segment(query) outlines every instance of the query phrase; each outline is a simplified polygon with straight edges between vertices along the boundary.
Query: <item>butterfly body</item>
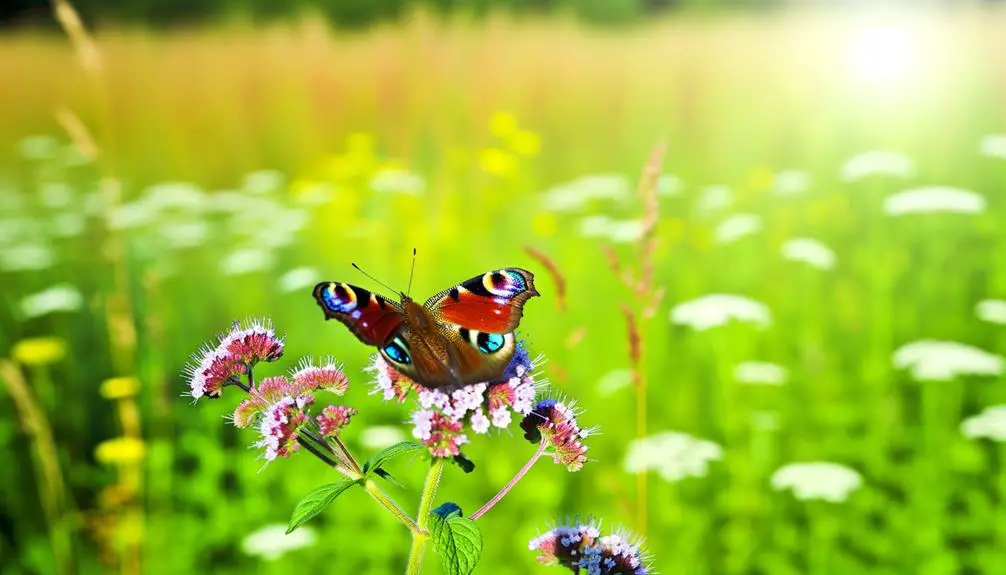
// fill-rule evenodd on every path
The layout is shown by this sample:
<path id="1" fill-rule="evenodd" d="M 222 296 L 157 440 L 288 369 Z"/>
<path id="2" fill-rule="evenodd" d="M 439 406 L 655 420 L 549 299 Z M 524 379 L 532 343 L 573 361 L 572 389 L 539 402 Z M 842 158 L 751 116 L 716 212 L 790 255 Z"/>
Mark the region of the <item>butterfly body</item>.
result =
<path id="1" fill-rule="evenodd" d="M 514 333 L 522 314 L 523 303 L 537 295 L 531 272 L 517 268 L 507 268 L 484 273 L 435 295 L 421 305 L 402 293 L 400 302 L 395 302 L 361 288 L 338 282 L 322 282 L 315 287 L 314 296 L 328 319 L 339 319 L 364 343 L 378 348 L 380 354 L 399 371 L 425 387 L 435 389 L 458 387 L 475 383 L 496 381 L 501 377 L 516 349 Z"/>

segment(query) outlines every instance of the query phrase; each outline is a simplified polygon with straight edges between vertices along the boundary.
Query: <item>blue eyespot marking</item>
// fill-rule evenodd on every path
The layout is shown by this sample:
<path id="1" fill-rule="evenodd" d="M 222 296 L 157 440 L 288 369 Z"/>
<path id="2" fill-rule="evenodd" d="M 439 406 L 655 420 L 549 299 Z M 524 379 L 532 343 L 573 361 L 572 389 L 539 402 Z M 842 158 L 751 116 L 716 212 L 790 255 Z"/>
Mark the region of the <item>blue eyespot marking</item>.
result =
<path id="1" fill-rule="evenodd" d="M 479 333 L 476 339 L 477 346 L 479 350 L 486 354 L 493 353 L 500 350 L 504 346 L 505 338 L 503 334 Z"/>
<path id="2" fill-rule="evenodd" d="M 357 300 L 356 295 L 352 289 L 348 289 L 342 284 L 332 283 L 322 293 L 323 300 L 326 306 L 330 309 L 337 312 L 347 313 L 353 311 L 357 306 Z"/>
<path id="3" fill-rule="evenodd" d="M 392 360 L 400 364 L 411 364 L 411 359 L 409 355 L 401 345 L 394 342 L 384 347 L 382 351 Z"/>
<path id="4" fill-rule="evenodd" d="M 514 285 L 513 291 L 516 293 L 527 289 L 526 282 L 523 276 L 516 272 L 512 271 L 507 271 L 507 274 Z"/>

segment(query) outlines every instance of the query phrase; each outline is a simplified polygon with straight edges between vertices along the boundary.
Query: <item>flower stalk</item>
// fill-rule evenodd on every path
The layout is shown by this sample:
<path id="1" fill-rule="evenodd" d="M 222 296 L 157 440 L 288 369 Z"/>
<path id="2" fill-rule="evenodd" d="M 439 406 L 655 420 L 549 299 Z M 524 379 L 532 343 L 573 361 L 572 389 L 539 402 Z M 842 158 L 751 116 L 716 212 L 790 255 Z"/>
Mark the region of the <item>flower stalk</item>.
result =
<path id="1" fill-rule="evenodd" d="M 546 452 L 548 446 L 547 442 L 543 440 L 535 453 L 529 460 L 505 486 L 500 491 L 478 510 L 469 517 L 474 521 L 480 518 L 506 496 L 509 492 L 530 470 Z"/>
<path id="2" fill-rule="evenodd" d="M 420 575 L 426 546 L 430 534 L 429 528 L 430 522 L 430 515 L 433 503 L 442 475 L 445 462 L 444 458 L 434 458 L 429 471 L 425 479 L 417 516 L 418 524 L 418 529 L 413 531 L 413 535 L 406 575 Z"/>

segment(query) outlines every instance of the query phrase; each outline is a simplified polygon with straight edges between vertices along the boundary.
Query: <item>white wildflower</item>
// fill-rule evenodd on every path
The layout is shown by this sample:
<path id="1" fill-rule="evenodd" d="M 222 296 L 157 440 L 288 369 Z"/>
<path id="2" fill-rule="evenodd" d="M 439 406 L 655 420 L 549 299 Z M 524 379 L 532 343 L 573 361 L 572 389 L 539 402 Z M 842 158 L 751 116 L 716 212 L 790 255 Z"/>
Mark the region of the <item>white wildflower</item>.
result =
<path id="1" fill-rule="evenodd" d="M 85 228 L 85 218 L 80 214 L 69 212 L 56 214 L 52 219 L 51 228 L 52 236 L 65 238 L 78 236 L 84 232 Z"/>
<path id="2" fill-rule="evenodd" d="M 200 187 L 193 183 L 185 182 L 163 182 L 148 187 L 144 191 L 140 199 L 147 209 L 155 213 L 165 210 L 176 210 L 186 212 L 200 212 L 209 206 L 209 199 Z"/>
<path id="3" fill-rule="evenodd" d="M 66 208 L 72 202 L 74 193 L 73 188 L 66 184 L 61 182 L 50 182 L 42 185 L 39 193 L 44 206 L 54 209 Z"/>
<path id="4" fill-rule="evenodd" d="M 696 206 L 699 211 L 705 213 L 718 211 L 728 207 L 733 203 L 733 193 L 729 187 L 721 185 L 706 186 L 700 191 Z"/>
<path id="5" fill-rule="evenodd" d="M 778 195 L 794 195 L 804 193 L 810 189 L 811 181 L 809 174 L 807 172 L 795 170 L 785 170 L 775 174 L 773 179 L 772 192 Z"/>
<path id="6" fill-rule="evenodd" d="M 663 174 L 658 178 L 657 190 L 659 195 L 667 197 L 679 195 L 682 191 L 684 187 L 684 182 L 676 176 L 669 174 Z"/>
<path id="7" fill-rule="evenodd" d="M 284 177 L 282 173 L 276 170 L 260 170 L 246 174 L 243 182 L 242 189 L 247 192 L 253 194 L 266 194 L 272 192 L 278 191 L 284 186 Z"/>
<path id="8" fill-rule="evenodd" d="M 270 252 L 262 250 L 250 248 L 246 248 L 237 250 L 226 256 L 220 263 L 221 272 L 225 275 L 238 275 L 263 271 L 269 269 L 272 265 L 273 261 L 273 257 Z"/>
<path id="9" fill-rule="evenodd" d="M 673 482 L 689 477 L 704 477 L 708 472 L 709 462 L 722 459 L 723 449 L 714 442 L 697 438 L 685 433 L 673 431 L 665 431 L 630 442 L 624 462 L 624 469 L 630 473 L 649 471 L 656 471 L 663 479 Z"/>
<path id="10" fill-rule="evenodd" d="M 896 216 L 911 213 L 951 212 L 956 213 L 981 213 L 985 211 L 986 201 L 984 197 L 976 192 L 960 188 L 945 186 L 930 186 L 910 189 L 890 195 L 884 201 L 884 212 L 891 216 Z"/>
<path id="11" fill-rule="evenodd" d="M 50 268 L 55 262 L 55 254 L 50 246 L 37 243 L 23 243 L 25 244 L 14 245 L 0 250 L 0 269 L 8 271 L 36 271 Z"/>
<path id="12" fill-rule="evenodd" d="M 287 535 L 287 526 L 283 524 L 272 524 L 261 528 L 247 535 L 242 541 L 241 547 L 243 552 L 250 556 L 257 556 L 269 561 L 276 560 L 288 552 L 312 545 L 317 539 L 314 530 L 308 526 L 302 526 Z"/>
<path id="13" fill-rule="evenodd" d="M 733 242 L 746 236 L 754 234 L 762 230 L 762 220 L 758 215 L 749 213 L 742 213 L 730 216 L 722 221 L 715 229 L 714 236 L 717 243 L 724 244 Z"/>
<path id="14" fill-rule="evenodd" d="M 631 385 L 632 381 L 632 370 L 628 369 L 616 369 L 605 374 L 597 381 L 597 390 L 600 396 L 610 396 Z"/>
<path id="15" fill-rule="evenodd" d="M 734 369 L 734 376 L 737 381 L 747 384 L 778 385 L 784 384 L 788 379 L 788 370 L 784 367 L 773 363 L 767 362 L 748 361 L 738 364 Z"/>
<path id="16" fill-rule="evenodd" d="M 158 214 L 152 204 L 142 201 L 134 201 L 121 204 L 108 211 L 106 216 L 108 228 L 114 230 L 122 230 L 133 229 L 145 226 L 152 222 L 157 218 Z"/>
<path id="17" fill-rule="evenodd" d="M 83 304 L 83 298 L 78 289 L 70 284 L 58 284 L 39 292 L 23 297 L 20 303 L 21 312 L 28 318 L 34 318 L 56 312 L 70 312 L 79 310 Z"/>
<path id="18" fill-rule="evenodd" d="M 909 369 L 916 380 L 949 381 L 959 375 L 1001 375 L 1006 367 L 1006 361 L 1003 357 L 970 345 L 953 341 L 919 340 L 905 345 L 894 352 L 892 359 L 894 366 L 899 369 Z"/>
<path id="19" fill-rule="evenodd" d="M 910 178 L 914 176 L 916 171 L 915 164 L 911 158 L 895 152 L 875 150 L 861 153 L 854 156 L 845 162 L 841 168 L 841 178 L 848 182 L 860 180 L 870 176 L 887 176 L 901 178 Z"/>
<path id="20" fill-rule="evenodd" d="M 611 222 L 608 232 L 608 239 L 614 243 L 633 243 L 639 240 L 642 236 L 645 230 L 644 222 L 640 220 L 619 220 Z"/>
<path id="21" fill-rule="evenodd" d="M 980 319 L 987 322 L 999 324 L 1006 324 L 1006 300 L 994 299 L 987 299 L 978 302 L 975 307 L 976 316 Z"/>
<path id="22" fill-rule="evenodd" d="M 59 147 L 59 143 L 54 137 L 47 135 L 34 135 L 21 139 L 17 145 L 20 152 L 24 157 L 33 160 L 44 160 L 53 158 L 57 154 Z"/>
<path id="23" fill-rule="evenodd" d="M 964 436 L 970 439 L 986 438 L 998 442 L 1006 442 L 1006 405 L 996 405 L 987 408 L 977 415 L 965 419 L 961 425 L 961 431 Z"/>
<path id="24" fill-rule="evenodd" d="M 836 263 L 836 255 L 829 247 L 816 239 L 804 237 L 798 237 L 786 241 L 781 248 L 782 256 L 788 260 L 802 262 L 823 270 L 829 270 L 834 268 Z"/>
<path id="25" fill-rule="evenodd" d="M 993 134 L 985 136 L 981 141 L 980 146 L 980 153 L 985 156 L 1002 159 L 1006 159 L 1006 134 Z"/>
<path id="26" fill-rule="evenodd" d="M 763 327 L 771 324 L 772 318 L 769 309 L 763 303 L 742 296 L 727 294 L 710 294 L 678 304 L 671 309 L 670 319 L 674 324 L 687 325 L 699 331 L 725 325 L 732 320 L 743 322 L 753 323 Z"/>
<path id="27" fill-rule="evenodd" d="M 845 501 L 851 493 L 862 485 L 862 477 L 858 472 L 844 465 L 828 462 L 810 462 L 806 463 L 791 463 L 780 468 L 771 476 L 771 486 L 778 491 L 791 490 L 797 499 L 806 500 L 822 500 L 836 503 Z"/>
<path id="28" fill-rule="evenodd" d="M 386 168 L 377 171 L 372 177 L 369 184 L 372 189 L 377 192 L 382 193 L 402 194 L 416 196 L 422 195 L 426 189 L 426 182 L 421 176 L 408 170 L 392 168 Z"/>
<path id="29" fill-rule="evenodd" d="M 285 273 L 279 278 L 278 283 L 280 290 L 284 292 L 292 292 L 302 290 L 311 287 L 319 281 L 319 273 L 315 268 L 307 267 L 299 267 L 290 270 Z"/>
<path id="30" fill-rule="evenodd" d="M 596 174 L 582 177 L 574 181 L 554 187 L 543 193 L 543 206 L 546 211 L 557 212 L 566 212 L 582 210 L 592 200 L 605 200 L 616 201 L 628 198 L 631 187 L 629 180 L 620 174 Z"/>
<path id="31" fill-rule="evenodd" d="M 168 247 L 179 249 L 196 247 L 204 244 L 209 236 L 210 228 L 206 222 L 199 220 L 179 220 L 175 219 L 161 223 L 158 228 L 158 233 L 165 241 Z"/>
<path id="32" fill-rule="evenodd" d="M 608 236 L 612 222 L 611 218 L 605 215 L 595 215 L 586 217 L 580 220 L 580 234 L 585 237 L 603 237 Z"/>

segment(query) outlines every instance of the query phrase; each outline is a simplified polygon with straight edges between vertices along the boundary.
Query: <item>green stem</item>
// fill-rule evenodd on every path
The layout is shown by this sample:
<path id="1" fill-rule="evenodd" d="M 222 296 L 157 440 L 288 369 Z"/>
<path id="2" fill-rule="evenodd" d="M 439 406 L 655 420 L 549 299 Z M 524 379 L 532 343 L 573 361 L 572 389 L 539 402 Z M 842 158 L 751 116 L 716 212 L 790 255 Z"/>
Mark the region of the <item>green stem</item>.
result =
<path id="1" fill-rule="evenodd" d="M 421 571 L 423 558 L 427 541 L 429 537 L 429 519 L 434 498 L 441 479 L 444 465 L 444 458 L 434 458 L 433 462 L 425 480 L 417 517 L 418 529 L 414 531 L 406 575 L 419 575 Z"/>
<path id="2" fill-rule="evenodd" d="M 408 514 L 401 509 L 396 502 L 371 480 L 367 479 L 363 481 L 362 471 L 357 471 L 344 467 L 316 447 L 303 436 L 297 436 L 298 443 L 324 462 L 354 482 L 360 482 L 369 495 L 385 508 L 414 534 L 420 531 L 420 527 Z"/>
<path id="3" fill-rule="evenodd" d="M 389 496 L 373 481 L 368 479 L 363 485 L 368 494 L 377 501 L 396 517 L 401 522 L 408 527 L 413 534 L 419 532 L 419 526 L 405 511 L 401 509 L 395 501 Z"/>

